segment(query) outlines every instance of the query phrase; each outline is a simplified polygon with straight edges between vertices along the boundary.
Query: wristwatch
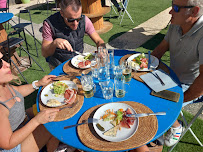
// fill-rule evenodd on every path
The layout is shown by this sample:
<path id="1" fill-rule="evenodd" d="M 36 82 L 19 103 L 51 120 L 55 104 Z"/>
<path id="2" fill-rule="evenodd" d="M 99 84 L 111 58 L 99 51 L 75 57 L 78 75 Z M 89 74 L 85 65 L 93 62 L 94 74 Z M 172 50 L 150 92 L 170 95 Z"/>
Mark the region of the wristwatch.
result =
<path id="1" fill-rule="evenodd" d="M 36 86 L 35 83 L 39 81 L 37 80 L 33 81 L 32 84 L 33 88 L 37 90 L 38 89 L 40 88 Z"/>

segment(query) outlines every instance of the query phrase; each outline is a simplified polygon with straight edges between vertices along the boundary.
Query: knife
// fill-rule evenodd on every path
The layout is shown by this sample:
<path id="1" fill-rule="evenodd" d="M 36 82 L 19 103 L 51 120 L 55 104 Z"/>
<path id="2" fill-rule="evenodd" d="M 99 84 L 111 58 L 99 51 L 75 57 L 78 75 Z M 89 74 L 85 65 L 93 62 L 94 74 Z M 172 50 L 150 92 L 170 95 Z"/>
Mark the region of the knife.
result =
<path id="1" fill-rule="evenodd" d="M 93 123 L 97 123 L 99 120 L 100 119 L 91 118 L 86 119 L 88 120 L 83 120 L 82 123 L 77 124 L 64 127 L 64 129 L 66 129 L 74 127 L 85 124 Z"/>
<path id="2" fill-rule="evenodd" d="M 86 56 L 84 54 L 77 51 L 73 51 L 77 54 L 82 56 Z"/>
<path id="3" fill-rule="evenodd" d="M 153 115 L 166 115 L 166 112 L 158 112 L 154 113 L 148 113 L 134 114 L 128 114 L 125 116 L 130 117 L 143 117 Z"/>
<path id="4" fill-rule="evenodd" d="M 148 69 L 150 69 L 151 63 L 151 54 L 150 56 L 151 52 L 149 50 L 148 52 Z"/>

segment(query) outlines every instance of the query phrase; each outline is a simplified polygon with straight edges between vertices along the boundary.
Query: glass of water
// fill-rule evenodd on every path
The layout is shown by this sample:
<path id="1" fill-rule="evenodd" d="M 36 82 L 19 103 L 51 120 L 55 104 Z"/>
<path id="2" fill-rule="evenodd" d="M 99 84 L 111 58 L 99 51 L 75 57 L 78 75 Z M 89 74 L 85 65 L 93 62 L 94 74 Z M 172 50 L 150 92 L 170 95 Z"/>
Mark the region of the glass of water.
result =
<path id="1" fill-rule="evenodd" d="M 114 66 L 114 77 L 118 75 L 122 75 L 123 69 L 123 65 L 117 65 L 119 66 Z"/>
<path id="2" fill-rule="evenodd" d="M 116 75 L 114 79 L 115 89 L 115 94 L 117 98 L 121 98 L 124 97 L 126 92 L 125 91 L 125 77 L 122 75 Z"/>
<path id="3" fill-rule="evenodd" d="M 103 96 L 105 99 L 109 99 L 113 98 L 114 84 L 113 82 L 109 81 L 103 81 L 105 82 L 101 82 L 100 85 L 100 86 L 102 90 Z"/>

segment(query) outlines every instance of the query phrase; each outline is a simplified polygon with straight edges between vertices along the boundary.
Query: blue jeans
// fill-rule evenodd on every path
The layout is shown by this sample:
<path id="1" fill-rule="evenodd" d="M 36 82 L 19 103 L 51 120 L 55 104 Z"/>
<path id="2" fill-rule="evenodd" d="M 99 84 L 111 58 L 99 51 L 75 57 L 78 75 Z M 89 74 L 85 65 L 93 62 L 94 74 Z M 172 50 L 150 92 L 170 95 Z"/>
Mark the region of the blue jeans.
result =
<path id="1" fill-rule="evenodd" d="M 186 102 L 184 102 L 182 107 L 183 107 L 189 104 L 194 103 L 198 100 L 199 100 L 203 101 L 203 96 L 201 96 L 193 100 Z M 184 93 L 187 89 L 188 91 L 188 88 L 191 86 L 187 84 L 181 84 L 183 91 Z"/>

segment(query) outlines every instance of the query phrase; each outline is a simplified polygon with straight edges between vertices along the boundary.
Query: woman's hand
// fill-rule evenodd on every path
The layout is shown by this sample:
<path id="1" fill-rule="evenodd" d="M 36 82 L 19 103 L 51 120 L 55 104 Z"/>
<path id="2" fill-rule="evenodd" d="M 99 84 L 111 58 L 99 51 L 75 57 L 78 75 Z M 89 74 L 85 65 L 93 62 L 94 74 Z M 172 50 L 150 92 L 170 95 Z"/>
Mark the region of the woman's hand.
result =
<path id="1" fill-rule="evenodd" d="M 59 110 L 60 109 L 55 109 L 57 108 L 53 109 L 47 109 L 40 112 L 32 119 L 36 119 L 37 123 L 42 124 L 49 123 L 47 122 L 52 122 L 55 118 Z"/>
<path id="2" fill-rule="evenodd" d="M 57 77 L 54 75 L 47 75 L 42 78 L 42 79 L 35 83 L 35 84 L 37 87 L 49 85 L 48 84 L 55 78 Z"/>

